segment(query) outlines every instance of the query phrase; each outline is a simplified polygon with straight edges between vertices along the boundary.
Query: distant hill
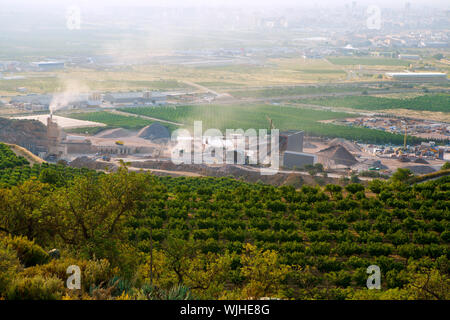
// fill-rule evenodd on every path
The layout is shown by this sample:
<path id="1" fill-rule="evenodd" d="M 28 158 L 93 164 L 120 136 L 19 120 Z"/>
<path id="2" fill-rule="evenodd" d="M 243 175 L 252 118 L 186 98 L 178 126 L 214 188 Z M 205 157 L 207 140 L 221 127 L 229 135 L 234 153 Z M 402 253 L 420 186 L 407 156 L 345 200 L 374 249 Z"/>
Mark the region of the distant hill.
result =
<path id="1" fill-rule="evenodd" d="M 35 120 L 18 120 L 14 119 L 0 118 L 0 142 L 3 142 L 12 144 L 16 144 L 29 150 L 34 153 L 37 153 L 42 151 L 46 151 L 47 145 L 46 126 L 40 122 Z"/>

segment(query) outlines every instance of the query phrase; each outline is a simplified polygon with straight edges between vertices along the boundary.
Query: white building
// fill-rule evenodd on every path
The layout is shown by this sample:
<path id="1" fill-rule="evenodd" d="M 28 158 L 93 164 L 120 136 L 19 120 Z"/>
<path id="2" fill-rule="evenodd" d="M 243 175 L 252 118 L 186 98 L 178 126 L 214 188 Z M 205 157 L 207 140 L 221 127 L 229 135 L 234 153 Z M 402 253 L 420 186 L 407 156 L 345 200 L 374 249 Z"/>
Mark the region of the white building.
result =
<path id="1" fill-rule="evenodd" d="M 394 80 L 406 82 L 443 82 L 448 81 L 446 73 L 428 73 L 408 72 L 404 72 L 402 73 L 386 73 L 386 76 L 393 79 Z"/>

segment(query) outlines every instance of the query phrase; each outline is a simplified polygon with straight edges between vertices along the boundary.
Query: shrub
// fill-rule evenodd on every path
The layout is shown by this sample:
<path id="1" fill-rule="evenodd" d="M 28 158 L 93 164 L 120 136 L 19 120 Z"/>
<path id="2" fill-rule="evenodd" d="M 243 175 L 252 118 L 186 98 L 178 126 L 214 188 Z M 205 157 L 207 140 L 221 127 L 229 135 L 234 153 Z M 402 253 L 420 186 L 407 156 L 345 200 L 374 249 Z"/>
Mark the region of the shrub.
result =
<path id="1" fill-rule="evenodd" d="M 7 300 L 56 300 L 61 299 L 62 295 L 64 291 L 64 286 L 63 281 L 57 278 L 45 278 L 41 276 L 30 277 L 24 277 L 15 279 L 11 285 L 7 293 Z"/>
<path id="2" fill-rule="evenodd" d="M 30 278 L 35 277 L 67 279 L 68 276 L 66 272 L 68 267 L 72 265 L 76 265 L 80 267 L 81 271 L 81 281 L 83 290 L 88 291 L 93 286 L 99 286 L 102 282 L 107 283 L 113 276 L 113 271 L 108 260 L 104 259 L 100 260 L 79 260 L 71 258 L 67 258 L 65 259 L 53 260 L 46 264 L 24 269 L 23 276 Z"/>
<path id="3" fill-rule="evenodd" d="M 21 263 L 26 267 L 48 263 L 49 257 L 48 253 L 43 250 L 40 246 L 29 240 L 25 237 L 10 237 L 3 238 L 3 242 L 9 247 L 17 252 L 17 255 Z"/>
<path id="4" fill-rule="evenodd" d="M 369 254 L 374 256 L 378 256 L 385 255 L 385 256 L 389 255 L 392 251 L 392 245 L 379 243 L 371 243 L 367 245 L 367 249 Z"/>
<path id="5" fill-rule="evenodd" d="M 95 285 L 99 285 L 103 282 L 105 282 L 112 277 L 112 273 L 110 264 L 108 260 L 104 259 L 100 260 L 91 260 L 87 262 L 85 267 L 82 271 L 83 280 L 82 278 L 83 287 L 87 288 Z"/>
<path id="6" fill-rule="evenodd" d="M 364 186 L 358 183 L 351 183 L 345 187 L 346 190 L 352 194 L 356 194 L 357 192 L 364 191 Z"/>
<path id="7" fill-rule="evenodd" d="M 442 167 L 441 170 L 445 170 L 450 169 L 450 162 L 446 162 Z"/>
<path id="8" fill-rule="evenodd" d="M 408 258 L 413 257 L 411 258 L 417 259 L 423 256 L 424 254 L 424 250 L 420 247 L 416 245 L 412 244 L 405 244 L 398 247 L 398 251 L 399 255 L 403 257 Z"/>
<path id="9" fill-rule="evenodd" d="M 20 262 L 17 256 L 15 251 L 11 249 L 4 246 L 0 246 L 0 298 L 4 294 L 20 268 Z"/>

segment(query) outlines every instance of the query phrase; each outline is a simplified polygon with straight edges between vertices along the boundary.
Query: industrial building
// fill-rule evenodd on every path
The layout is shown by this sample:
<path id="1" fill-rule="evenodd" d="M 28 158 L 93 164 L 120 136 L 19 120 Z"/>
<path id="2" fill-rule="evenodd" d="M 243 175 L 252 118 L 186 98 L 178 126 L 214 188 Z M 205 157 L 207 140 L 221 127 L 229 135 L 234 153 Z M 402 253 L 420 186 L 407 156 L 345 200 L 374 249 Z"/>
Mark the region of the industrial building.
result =
<path id="1" fill-rule="evenodd" d="M 64 69 L 65 65 L 65 63 L 61 61 L 42 61 L 40 62 L 35 62 L 31 64 L 35 65 L 39 70 L 44 71 L 50 71 Z"/>
<path id="2" fill-rule="evenodd" d="M 104 101 L 108 102 L 112 104 L 130 104 L 134 105 L 141 104 L 150 104 L 157 105 L 166 103 L 166 94 L 158 92 L 153 92 L 147 91 L 145 92 L 137 92 L 115 93 L 109 93 L 104 95 Z"/>
<path id="3" fill-rule="evenodd" d="M 48 143 L 47 152 L 47 158 L 52 158 L 57 159 L 63 156 L 65 152 L 65 148 L 61 143 L 66 137 L 65 133 L 61 130 L 57 123 L 53 121 L 51 114 L 47 119 L 47 139 Z"/>
<path id="4" fill-rule="evenodd" d="M 52 95 L 48 94 L 38 95 L 40 94 L 30 94 L 26 95 L 16 96 L 12 98 L 11 97 L 10 103 L 14 105 L 25 104 L 29 104 L 44 105 L 48 106 L 50 103 L 52 99 Z"/>
<path id="5" fill-rule="evenodd" d="M 303 146 L 304 132 L 302 131 L 286 131 L 288 132 L 284 132 L 280 133 L 280 150 L 283 151 L 287 151 L 285 150 L 296 152 L 303 152 Z"/>
<path id="6" fill-rule="evenodd" d="M 289 151 L 285 151 L 283 157 L 283 167 L 292 169 L 296 168 L 300 169 L 305 167 L 305 165 L 312 165 L 317 162 L 317 156 L 312 154 L 309 154 L 301 152 Z"/>
<path id="7" fill-rule="evenodd" d="M 425 73 L 409 72 L 405 72 L 403 73 L 386 73 L 386 76 L 394 80 L 405 82 L 416 82 L 420 83 L 425 82 L 444 82 L 448 81 L 446 73 Z"/>
<path id="8" fill-rule="evenodd" d="M 280 132 L 280 162 L 283 167 L 291 169 L 296 168 L 300 169 L 307 165 L 312 165 L 317 162 L 317 157 L 312 154 L 304 153 L 303 151 L 304 131 L 288 131 L 286 132 Z"/>

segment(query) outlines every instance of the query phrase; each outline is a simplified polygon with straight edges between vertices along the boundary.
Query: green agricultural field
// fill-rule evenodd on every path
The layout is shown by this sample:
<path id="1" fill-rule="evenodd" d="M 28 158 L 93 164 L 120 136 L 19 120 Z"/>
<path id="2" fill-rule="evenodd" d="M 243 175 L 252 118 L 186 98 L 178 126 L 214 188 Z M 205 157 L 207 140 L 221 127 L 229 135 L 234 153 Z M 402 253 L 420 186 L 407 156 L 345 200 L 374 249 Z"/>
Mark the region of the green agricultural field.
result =
<path id="1" fill-rule="evenodd" d="M 425 95 L 409 98 L 400 99 L 400 98 L 395 99 L 391 98 L 367 96 L 328 97 L 300 100 L 301 102 L 311 104 L 334 107 L 340 107 L 356 109 L 369 110 L 401 109 L 406 109 L 423 111 L 446 112 L 450 112 L 450 94 L 435 94 L 433 95 Z"/>
<path id="2" fill-rule="evenodd" d="M 353 86 L 328 86 L 306 86 L 284 87 L 277 87 L 265 89 L 234 91 L 228 92 L 233 96 L 237 98 L 268 98 L 290 96 L 300 95 L 317 94 L 333 93 L 350 92 L 361 92 L 367 89 L 366 88 Z"/>
<path id="3" fill-rule="evenodd" d="M 137 117 L 131 116 L 125 116 L 102 111 L 99 112 L 73 113 L 65 116 L 70 118 L 89 121 L 98 122 L 106 124 L 108 128 L 116 128 L 121 127 L 127 129 L 138 129 L 148 125 L 152 123 L 153 121 L 148 120 Z M 85 130 L 85 128 L 82 129 Z"/>
<path id="4" fill-rule="evenodd" d="M 251 128 L 260 129 L 269 128 L 267 117 L 271 118 L 275 127 L 281 130 L 304 130 L 310 135 L 330 137 L 338 137 L 370 143 L 383 143 L 402 144 L 404 136 L 366 128 L 334 125 L 329 123 L 322 123 L 317 121 L 344 118 L 355 116 L 347 113 L 308 109 L 289 106 L 257 105 L 235 105 L 231 106 L 209 105 L 205 106 L 154 107 L 127 108 L 120 111 L 141 115 L 149 116 L 165 120 L 175 121 L 183 123 L 189 127 L 193 125 L 194 121 L 203 121 L 203 129 L 216 128 L 225 133 L 225 129 L 246 129 Z M 422 140 L 414 137 L 408 137 L 410 144 L 418 143 Z"/>

